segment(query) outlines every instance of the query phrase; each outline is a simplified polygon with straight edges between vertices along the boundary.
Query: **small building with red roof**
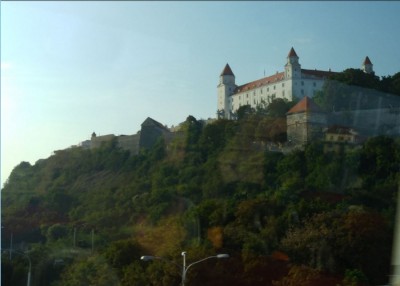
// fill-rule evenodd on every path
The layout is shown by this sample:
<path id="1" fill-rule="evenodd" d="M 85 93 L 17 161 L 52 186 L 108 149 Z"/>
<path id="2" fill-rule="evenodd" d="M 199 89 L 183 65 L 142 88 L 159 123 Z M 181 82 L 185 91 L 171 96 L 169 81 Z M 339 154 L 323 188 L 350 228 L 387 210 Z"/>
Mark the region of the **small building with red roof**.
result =
<path id="1" fill-rule="evenodd" d="M 327 125 L 327 115 L 312 99 L 307 96 L 305 96 L 294 106 L 287 112 L 287 138 L 288 142 L 296 145 L 300 144 L 301 145 L 305 144 L 317 139 L 322 139 L 323 135 L 323 132 Z"/>

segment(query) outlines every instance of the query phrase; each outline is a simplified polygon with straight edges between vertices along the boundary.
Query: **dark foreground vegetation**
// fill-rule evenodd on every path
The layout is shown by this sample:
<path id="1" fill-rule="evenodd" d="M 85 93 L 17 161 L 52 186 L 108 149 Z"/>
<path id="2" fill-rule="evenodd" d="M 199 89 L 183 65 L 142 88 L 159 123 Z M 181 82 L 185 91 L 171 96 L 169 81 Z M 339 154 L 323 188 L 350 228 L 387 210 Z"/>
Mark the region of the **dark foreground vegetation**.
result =
<path id="1" fill-rule="evenodd" d="M 174 265 L 160 261 L 144 262 L 139 259 L 141 255 L 156 255 L 181 264 L 181 251 L 187 251 L 188 263 L 218 253 L 229 253 L 232 258 L 221 260 L 209 260 L 190 269 L 187 279 L 188 285 L 305 285 L 374 285 L 387 283 L 390 272 L 391 251 L 399 174 L 400 148 L 398 139 L 383 137 L 371 138 L 357 148 L 340 152 L 324 152 L 323 143 L 317 142 L 307 145 L 304 150 L 293 150 L 287 153 L 266 151 L 267 142 L 281 143 L 285 140 L 286 121 L 282 116 L 290 106 L 288 103 L 281 113 L 277 102 L 273 113 L 271 108 L 264 114 L 255 111 L 242 113 L 237 121 L 219 120 L 205 126 L 190 115 L 183 125 L 183 135 L 167 146 L 161 138 L 154 147 L 135 156 L 118 148 L 113 140 L 100 148 L 91 150 L 76 148 L 59 151 L 47 159 L 38 161 L 34 165 L 24 162 L 16 166 L 2 191 L 2 248 L 9 248 L 12 236 L 13 249 L 28 252 L 32 262 L 32 286 L 124 285 L 180 285 L 179 270 Z M 14 253 L 10 261 L 10 253 L 2 251 L 2 285 L 26 285 L 27 262 L 24 256 Z"/>

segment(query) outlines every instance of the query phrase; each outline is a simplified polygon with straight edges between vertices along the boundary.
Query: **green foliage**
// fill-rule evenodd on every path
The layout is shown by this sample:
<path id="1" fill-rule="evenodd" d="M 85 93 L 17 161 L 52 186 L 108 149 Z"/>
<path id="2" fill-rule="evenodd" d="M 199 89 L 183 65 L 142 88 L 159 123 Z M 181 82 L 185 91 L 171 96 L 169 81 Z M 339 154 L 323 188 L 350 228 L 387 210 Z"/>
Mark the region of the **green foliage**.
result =
<path id="1" fill-rule="evenodd" d="M 343 281 L 343 286 L 357 286 L 361 284 L 367 283 L 367 279 L 363 272 L 357 269 L 346 269 Z"/>
<path id="2" fill-rule="evenodd" d="M 223 281 L 231 281 L 231 285 L 270 285 L 273 279 L 290 286 L 298 278 L 317 272 L 316 280 L 322 279 L 319 269 L 344 276 L 346 269 L 360 269 L 372 283 L 383 283 L 389 260 L 398 177 L 399 149 L 398 141 L 385 137 L 371 138 L 361 148 L 339 153 L 325 153 L 322 144 L 310 144 L 303 149 L 284 153 L 267 151 L 266 144 L 284 142 L 286 121 L 281 117 L 290 106 L 284 101 L 276 101 L 269 109 L 243 112 L 238 121 L 220 120 L 205 125 L 190 115 L 184 123 L 182 136 L 168 145 L 161 139 L 149 149 L 133 156 L 121 149 L 112 141 L 97 149 L 85 150 L 78 148 L 57 151 L 47 159 L 36 162 L 33 166 L 25 162 L 16 167 L 2 190 L 2 223 L 7 231 L 2 236 L 5 246 L 10 243 L 10 233 L 14 233 L 14 241 L 43 244 L 46 248 L 43 255 L 34 255 L 41 270 L 39 286 L 54 280 L 55 285 L 170 285 L 179 283 L 179 272 L 175 267 L 159 261 L 144 263 L 138 259 L 141 255 L 152 254 L 163 256 L 179 261 L 182 249 L 192 249 L 199 258 L 219 252 L 232 253 L 232 262 L 227 269 L 224 262 L 196 267 L 191 270 L 191 285 L 228 285 Z M 76 251 L 86 253 L 90 251 L 91 229 L 95 230 L 94 240 L 95 250 L 92 256 L 84 255 L 70 257 L 70 261 L 51 276 L 52 266 L 49 257 L 63 249 L 67 253 L 72 244 L 73 226 L 77 226 L 79 241 Z M 266 259 L 277 250 L 286 251 L 294 267 L 298 264 L 308 265 L 306 269 L 296 268 L 282 281 L 288 261 L 280 261 L 276 271 L 271 270 L 274 264 Z M 3 266 L 17 286 L 22 285 L 15 275 L 20 275 L 17 264 Z M 218 276 L 207 268 L 211 265 L 221 267 Z M 230 277 L 223 277 L 226 272 L 236 272 Z M 271 279 L 270 272 L 281 273 Z M 200 281 L 206 277 L 210 278 L 210 282 Z"/>
<path id="3" fill-rule="evenodd" d="M 55 224 L 51 226 L 47 229 L 47 231 L 46 236 L 49 241 L 55 241 L 59 239 L 64 238 L 68 235 L 69 232 L 67 227 L 64 225 L 59 224 Z"/>
<path id="4" fill-rule="evenodd" d="M 240 107 L 239 108 L 236 112 L 238 121 L 246 118 L 253 113 L 254 113 L 254 109 L 249 105 L 244 105 Z"/>
<path id="5" fill-rule="evenodd" d="M 280 118 L 286 117 L 286 114 L 293 105 L 294 107 L 295 102 L 289 102 L 285 99 L 279 98 L 275 99 L 266 107 L 268 116 L 273 117 L 282 117 Z"/>
<path id="6" fill-rule="evenodd" d="M 372 138 L 364 144 L 361 152 L 360 165 L 360 173 L 365 182 L 365 186 L 373 186 L 378 184 L 395 183 L 398 179 L 400 160 L 400 144 L 393 139 L 388 137 L 381 136 Z"/>
<path id="7" fill-rule="evenodd" d="M 121 285 L 119 280 L 116 274 L 102 257 L 98 256 L 90 256 L 86 258 L 81 258 L 74 263 L 70 265 L 62 275 L 62 279 L 55 286 L 115 286 Z"/>
<path id="8" fill-rule="evenodd" d="M 105 250 L 104 255 L 110 265 L 117 270 L 120 270 L 132 263 L 136 261 L 141 254 L 142 250 L 139 244 L 135 241 L 131 239 L 127 239 L 125 240 L 121 240 L 112 242 L 110 246 Z"/>

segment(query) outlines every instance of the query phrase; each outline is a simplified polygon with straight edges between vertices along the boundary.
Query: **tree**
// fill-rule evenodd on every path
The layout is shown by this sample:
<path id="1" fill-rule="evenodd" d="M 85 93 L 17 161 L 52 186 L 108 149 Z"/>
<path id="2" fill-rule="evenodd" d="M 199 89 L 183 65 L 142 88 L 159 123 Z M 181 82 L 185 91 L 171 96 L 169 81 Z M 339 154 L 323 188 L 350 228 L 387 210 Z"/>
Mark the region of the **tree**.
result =
<path id="1" fill-rule="evenodd" d="M 360 173 L 364 180 L 365 187 L 369 187 L 390 183 L 394 188 L 398 179 L 398 173 L 400 161 L 400 146 L 394 139 L 384 136 L 380 136 L 369 139 L 363 146 L 360 156 Z"/>
<path id="2" fill-rule="evenodd" d="M 143 251 L 138 242 L 132 239 L 121 240 L 112 242 L 110 246 L 105 250 L 104 255 L 110 265 L 118 271 L 121 271 L 123 268 L 136 261 Z"/>
<path id="3" fill-rule="evenodd" d="M 58 224 L 54 224 L 48 228 L 46 236 L 49 241 L 55 241 L 62 238 L 66 237 L 69 233 L 68 228 L 66 225 Z"/>
<path id="4" fill-rule="evenodd" d="M 101 256 L 92 256 L 85 258 L 81 258 L 69 266 L 68 266 L 66 270 L 61 276 L 61 280 L 55 285 L 60 286 L 120 286 L 120 282 L 117 275 L 114 271 Z"/>
<path id="5" fill-rule="evenodd" d="M 254 109 L 249 105 L 244 105 L 240 107 L 239 108 L 236 113 L 237 113 L 237 119 L 240 120 L 244 119 L 251 114 L 255 113 L 254 112 Z"/>
<path id="6" fill-rule="evenodd" d="M 293 105 L 293 103 L 281 98 L 275 98 L 267 107 L 267 112 L 268 116 L 273 117 L 286 117 L 286 114 Z"/>
<path id="7" fill-rule="evenodd" d="M 274 281 L 271 283 L 275 286 L 318 286 L 322 285 L 329 286 L 335 286 L 340 285 L 340 280 L 339 278 L 306 266 L 292 265 L 289 269 L 289 273 L 279 281 Z"/>

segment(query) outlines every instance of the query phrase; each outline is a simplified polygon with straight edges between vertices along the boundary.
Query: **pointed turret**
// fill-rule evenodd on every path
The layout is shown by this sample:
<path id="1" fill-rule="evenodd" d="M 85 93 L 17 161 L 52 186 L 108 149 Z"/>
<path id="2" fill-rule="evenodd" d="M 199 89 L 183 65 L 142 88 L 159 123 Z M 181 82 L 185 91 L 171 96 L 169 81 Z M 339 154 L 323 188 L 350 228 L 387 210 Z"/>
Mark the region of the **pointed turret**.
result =
<path id="1" fill-rule="evenodd" d="M 372 74 L 374 73 L 373 69 L 373 65 L 368 56 L 366 56 L 365 60 L 364 60 L 361 68 L 365 73 Z"/>
<path id="2" fill-rule="evenodd" d="M 234 75 L 228 63 L 227 63 L 225 67 L 221 73 L 220 76 L 229 75 L 235 76 Z"/>
<path id="3" fill-rule="evenodd" d="M 288 54 L 287 58 L 287 62 L 285 66 L 285 77 L 288 78 L 299 78 L 301 73 L 301 66 L 299 63 L 299 58 L 293 47 L 292 47 Z"/>
<path id="4" fill-rule="evenodd" d="M 222 116 L 224 118 L 230 118 L 231 107 L 231 103 L 230 96 L 233 94 L 236 87 L 235 80 L 235 76 L 232 71 L 232 70 L 227 62 L 224 68 L 220 75 L 220 79 L 218 87 L 218 116 Z"/>
<path id="5" fill-rule="evenodd" d="M 370 60 L 368 56 L 367 55 L 363 63 L 364 65 L 368 64 L 372 65 L 372 62 Z"/>
<path id="6" fill-rule="evenodd" d="M 288 55 L 288 57 L 298 57 L 293 47 L 292 47 Z"/>

